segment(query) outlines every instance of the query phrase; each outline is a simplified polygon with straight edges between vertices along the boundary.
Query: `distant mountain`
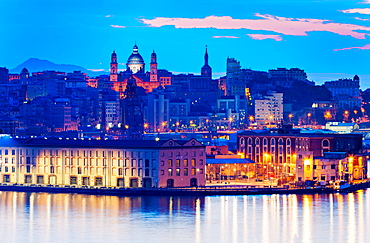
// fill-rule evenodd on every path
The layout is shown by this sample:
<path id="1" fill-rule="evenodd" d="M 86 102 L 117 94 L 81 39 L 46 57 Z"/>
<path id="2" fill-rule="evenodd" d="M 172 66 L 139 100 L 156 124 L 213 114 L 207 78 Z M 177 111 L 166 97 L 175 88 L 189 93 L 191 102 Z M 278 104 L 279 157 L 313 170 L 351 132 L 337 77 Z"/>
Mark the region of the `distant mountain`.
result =
<path id="1" fill-rule="evenodd" d="M 10 70 L 10 73 L 20 73 L 23 68 L 27 68 L 27 69 L 30 73 L 35 72 L 47 70 L 50 70 L 66 72 L 80 71 L 87 74 L 88 76 L 93 77 L 101 75 L 106 75 L 110 73 L 106 72 L 100 72 L 102 71 L 97 72 L 85 69 L 84 67 L 68 64 L 56 64 L 47 60 L 43 60 L 36 58 L 31 58 L 14 68 Z"/>

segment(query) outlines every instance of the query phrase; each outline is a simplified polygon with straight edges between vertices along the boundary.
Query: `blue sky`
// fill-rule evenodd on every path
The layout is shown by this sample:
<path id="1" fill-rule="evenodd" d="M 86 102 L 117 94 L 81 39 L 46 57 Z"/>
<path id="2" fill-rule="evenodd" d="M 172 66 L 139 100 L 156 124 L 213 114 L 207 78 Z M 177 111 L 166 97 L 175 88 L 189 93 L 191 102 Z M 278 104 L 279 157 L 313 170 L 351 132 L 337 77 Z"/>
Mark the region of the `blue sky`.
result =
<path id="1" fill-rule="evenodd" d="M 199 72 L 202 65 L 205 46 L 208 45 L 211 66 L 217 77 L 225 72 L 227 56 L 233 57 L 241 62 L 242 67 L 258 70 L 265 70 L 281 67 L 296 67 L 306 70 L 310 79 L 320 84 L 325 80 L 341 78 L 350 78 L 357 73 L 360 77 L 362 89 L 370 87 L 370 1 L 334 0 L 311 1 L 307 0 L 254 0 L 214 1 L 194 0 L 181 1 L 165 0 L 150 1 L 98 0 L 1 0 L 0 19 L 0 66 L 12 68 L 31 57 L 49 60 L 56 63 L 73 64 L 82 66 L 89 69 L 108 69 L 112 50 L 116 50 L 119 63 L 125 63 L 136 40 L 140 52 L 148 65 L 152 49 L 157 52 L 159 67 L 178 73 Z"/>

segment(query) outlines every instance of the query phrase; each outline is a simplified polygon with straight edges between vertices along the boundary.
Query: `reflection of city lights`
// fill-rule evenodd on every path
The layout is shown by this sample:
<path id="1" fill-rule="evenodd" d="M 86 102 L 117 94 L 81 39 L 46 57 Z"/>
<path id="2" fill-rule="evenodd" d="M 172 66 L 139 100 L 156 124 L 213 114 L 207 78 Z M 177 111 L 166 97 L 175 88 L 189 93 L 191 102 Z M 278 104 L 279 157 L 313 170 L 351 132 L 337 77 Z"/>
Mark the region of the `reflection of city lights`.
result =
<path id="1" fill-rule="evenodd" d="M 310 113 L 308 113 L 307 116 L 310 117 L 313 115 Z"/>
<path id="2" fill-rule="evenodd" d="M 293 117 L 293 114 L 289 114 L 288 117 L 291 118 Z"/>

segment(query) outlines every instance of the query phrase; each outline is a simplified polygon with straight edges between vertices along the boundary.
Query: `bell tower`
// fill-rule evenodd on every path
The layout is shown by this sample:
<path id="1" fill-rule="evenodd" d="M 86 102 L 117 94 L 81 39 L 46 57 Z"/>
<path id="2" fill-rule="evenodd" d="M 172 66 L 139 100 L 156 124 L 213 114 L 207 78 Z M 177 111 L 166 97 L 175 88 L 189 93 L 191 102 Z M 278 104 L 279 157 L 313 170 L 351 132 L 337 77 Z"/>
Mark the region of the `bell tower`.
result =
<path id="1" fill-rule="evenodd" d="M 114 50 L 111 56 L 110 71 L 110 80 L 111 82 L 115 82 L 118 81 L 118 70 L 117 55 Z"/>
<path id="2" fill-rule="evenodd" d="M 204 58 L 204 65 L 201 69 L 201 76 L 207 77 L 211 79 L 212 77 L 212 68 L 209 66 L 208 61 L 208 54 L 207 45 L 206 48 Z"/>
<path id="3" fill-rule="evenodd" d="M 157 82 L 158 80 L 158 71 L 157 66 L 158 66 L 157 62 L 157 58 L 156 54 L 153 49 L 153 53 L 151 55 L 150 72 L 150 81 L 153 82 Z"/>

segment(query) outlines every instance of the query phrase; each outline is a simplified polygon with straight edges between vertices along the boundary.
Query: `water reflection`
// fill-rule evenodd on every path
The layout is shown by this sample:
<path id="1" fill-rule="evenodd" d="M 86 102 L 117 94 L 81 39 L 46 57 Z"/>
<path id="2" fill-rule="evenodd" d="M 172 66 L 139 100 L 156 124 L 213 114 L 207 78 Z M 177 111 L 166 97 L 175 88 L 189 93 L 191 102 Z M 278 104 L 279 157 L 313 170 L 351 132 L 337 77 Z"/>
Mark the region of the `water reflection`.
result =
<path id="1" fill-rule="evenodd" d="M 300 242 L 304 243 L 317 242 L 367 242 L 370 236 L 369 230 L 370 222 L 370 202 L 369 191 L 360 191 L 355 193 L 345 194 L 315 195 L 279 195 L 245 196 L 193 197 L 126 197 L 65 194 L 0 192 L 0 217 L 2 242 L 41 242 L 63 242 L 67 241 L 96 242 L 102 241 L 117 242 L 234 242 Z"/>

